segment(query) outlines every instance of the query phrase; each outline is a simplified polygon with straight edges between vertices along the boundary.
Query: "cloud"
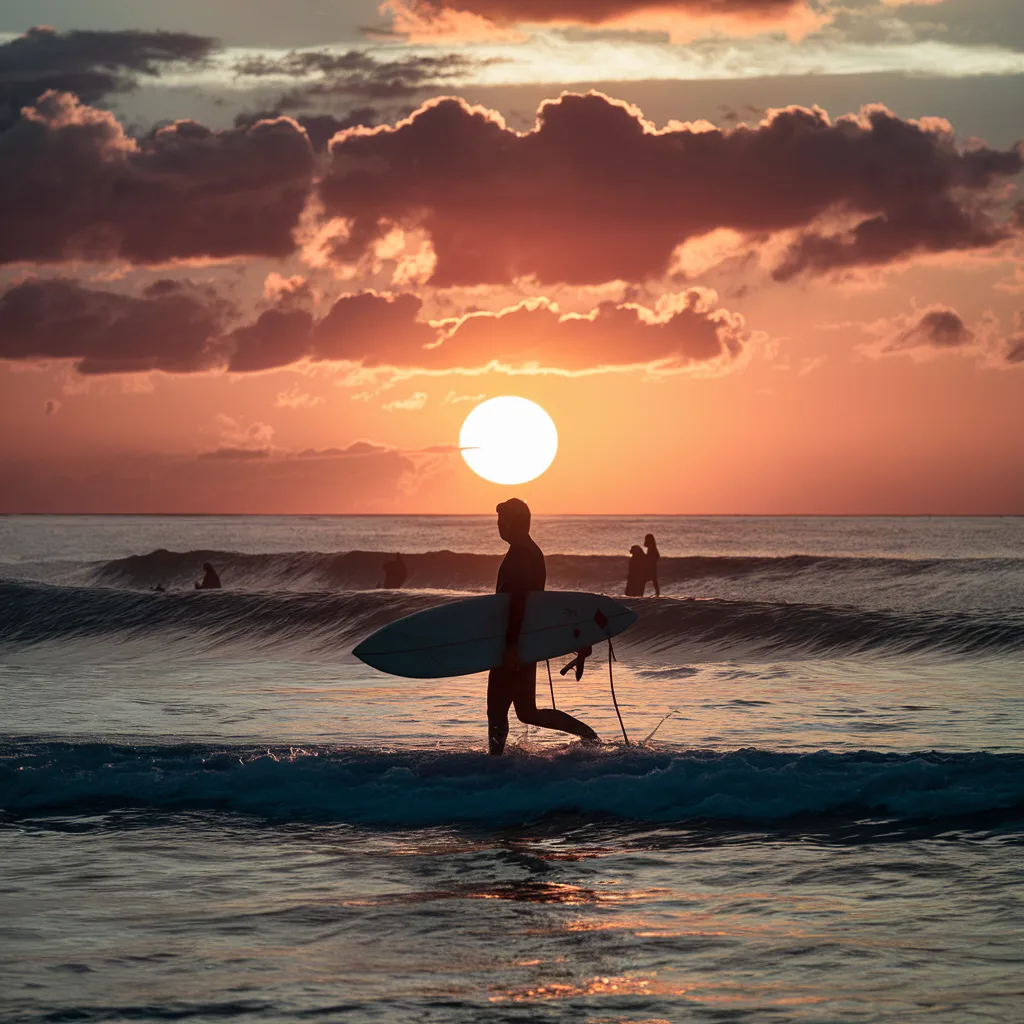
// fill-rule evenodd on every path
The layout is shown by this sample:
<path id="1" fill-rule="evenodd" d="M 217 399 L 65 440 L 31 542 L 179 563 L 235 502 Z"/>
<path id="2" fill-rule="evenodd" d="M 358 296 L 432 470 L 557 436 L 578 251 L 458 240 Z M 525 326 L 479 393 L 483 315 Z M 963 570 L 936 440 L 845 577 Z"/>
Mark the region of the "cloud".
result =
<path id="1" fill-rule="evenodd" d="M 480 312 L 434 321 L 422 318 L 422 299 L 408 292 L 393 296 L 366 291 L 340 297 L 321 319 L 302 309 L 272 307 L 242 327 L 225 327 L 236 311 L 209 286 L 166 280 L 156 281 L 137 296 L 86 287 L 74 280 L 31 278 L 0 293 L 0 358 L 15 361 L 72 360 L 80 373 L 195 372 L 214 369 L 248 373 L 277 369 L 303 361 L 354 363 L 368 369 L 387 368 L 443 373 L 484 370 L 582 372 L 605 368 L 655 367 L 669 369 L 736 360 L 750 338 L 743 316 L 715 306 L 717 295 L 706 288 L 663 295 L 653 309 L 633 302 L 602 302 L 586 314 L 563 314 L 547 299 L 531 299 L 497 312 Z M 277 405 L 312 405 L 316 400 L 281 392 Z M 238 447 L 237 425 L 221 422 L 221 427 L 236 431 L 226 442 Z"/>
<path id="2" fill-rule="evenodd" d="M 130 139 L 113 115 L 84 105 L 70 94 L 49 92 L 0 138 L 0 262 L 119 258 L 143 265 L 190 259 L 223 259 L 241 256 L 285 257 L 294 250 L 293 233 L 309 197 L 315 157 L 305 132 L 289 118 L 260 122 L 248 128 L 213 131 L 192 121 L 181 121 L 159 129 L 141 141 Z"/>
<path id="3" fill-rule="evenodd" d="M 424 392 L 416 392 L 409 397 L 401 400 L 396 400 L 381 406 L 383 410 L 392 412 L 395 411 L 417 411 L 424 408 L 428 399 L 428 395 Z"/>
<path id="4" fill-rule="evenodd" d="M 330 140 L 338 133 L 355 127 L 375 126 L 383 120 L 382 112 L 376 108 L 367 106 L 357 108 L 341 117 L 326 113 L 294 113 L 292 119 L 304 129 L 314 150 L 319 153 L 325 151 Z M 297 107 L 279 104 L 275 108 L 252 112 L 242 112 L 235 117 L 234 124 L 236 128 L 246 129 L 261 121 L 273 120 L 282 116 Z"/>
<path id="5" fill-rule="evenodd" d="M 923 309 L 915 309 L 912 313 L 861 325 L 862 330 L 877 337 L 877 341 L 860 347 L 860 352 L 873 359 L 903 354 L 920 363 L 942 355 L 954 354 L 973 358 L 981 368 L 1004 369 L 1024 362 L 1024 314 L 1016 313 L 1010 333 L 1004 331 L 998 318 L 991 312 L 986 312 L 970 327 L 957 310 L 941 304 L 934 304 Z"/>
<path id="6" fill-rule="evenodd" d="M 792 237 L 773 271 L 780 281 L 855 266 L 883 265 L 918 254 L 991 247 L 1010 235 L 1014 227 L 999 216 L 1000 191 L 1024 166 L 1021 151 L 959 146 L 948 122 L 904 120 L 880 105 L 832 121 L 823 110 L 792 107 L 771 112 L 759 125 L 720 129 L 703 122 L 655 129 L 636 108 L 593 92 L 542 103 L 534 130 L 522 134 L 509 129 L 497 113 L 450 98 L 431 101 L 396 126 L 352 130 L 331 143 L 332 162 L 318 189 L 327 217 L 345 218 L 350 228 L 333 253 L 339 263 L 365 258 L 394 227 L 425 230 L 437 260 L 431 283 L 440 287 L 505 283 L 531 276 L 543 283 L 594 284 L 613 280 L 640 281 L 664 275 L 679 244 L 725 228 L 755 240 Z"/>
<path id="7" fill-rule="evenodd" d="M 675 41 L 685 41 L 716 30 L 742 34 L 773 29 L 800 36 L 824 21 L 804 0 L 385 0 L 384 8 L 391 11 L 396 31 L 416 36 L 437 35 L 471 37 L 494 36 L 510 26 L 527 24 L 645 29 L 669 33 Z"/>
<path id="8" fill-rule="evenodd" d="M 1004 341 L 1004 358 L 1007 363 L 1013 365 L 1024 365 L 1024 309 L 1015 313 L 1013 322 L 1015 331 Z"/>
<path id="9" fill-rule="evenodd" d="M 156 370 L 178 373 L 193 372 L 214 367 L 221 359 L 216 345 L 231 307 L 210 288 L 186 282 L 159 280 L 145 288 L 140 296 L 86 288 L 75 280 L 31 278 L 11 287 L 0 296 L 0 358 L 19 361 L 72 360 L 77 371 L 84 374 L 135 373 Z"/>
<path id="10" fill-rule="evenodd" d="M 305 449 L 296 453 L 295 458 L 346 458 L 372 456 L 393 453 L 397 450 L 365 440 L 355 442 L 344 448 L 312 449 Z"/>
<path id="11" fill-rule="evenodd" d="M 958 313 L 954 309 L 940 307 L 931 309 L 921 315 L 913 322 L 888 340 L 887 348 L 890 353 L 920 348 L 931 348 L 941 350 L 965 348 L 974 342 L 975 334 L 966 326 Z"/>
<path id="12" fill-rule="evenodd" d="M 274 341 L 268 331 L 255 329 L 268 318 L 265 312 L 254 325 L 235 332 L 231 338 L 238 345 L 229 365 L 232 370 L 263 369 L 286 365 L 302 357 L 317 361 L 348 361 L 368 367 L 412 368 L 435 372 L 493 369 L 548 369 L 573 373 L 601 368 L 659 365 L 663 368 L 678 368 L 719 360 L 727 362 L 738 357 L 748 339 L 745 321 L 737 314 L 714 308 L 715 293 L 693 289 L 679 295 L 664 295 L 654 310 L 635 303 L 604 302 L 587 314 L 561 314 L 548 300 L 530 300 L 496 313 L 483 311 L 441 321 L 420 320 L 422 301 L 408 292 L 394 297 L 368 292 L 341 297 L 324 318 L 301 333 L 281 331 Z"/>
<path id="13" fill-rule="evenodd" d="M 228 341 L 233 349 L 228 368 L 232 372 L 244 373 L 271 369 L 299 361 L 309 355 L 310 335 L 314 320 L 313 315 L 303 309 L 274 309 L 263 312 L 255 322 L 237 329 L 228 336 Z"/>
<path id="14" fill-rule="evenodd" d="M 269 449 L 261 448 L 220 447 L 216 449 L 200 453 L 199 460 L 228 461 L 263 459 L 271 457 Z"/>
<path id="15" fill-rule="evenodd" d="M 437 56 L 416 54 L 385 62 L 363 50 L 353 49 L 344 53 L 322 50 L 292 51 L 278 57 L 259 55 L 249 57 L 236 64 L 236 73 L 245 77 L 312 79 L 285 93 L 277 103 L 281 110 L 301 109 L 314 99 L 358 98 L 368 100 L 409 99 L 429 89 L 435 89 L 463 79 L 485 62 L 459 53 L 450 53 Z"/>
<path id="16" fill-rule="evenodd" d="M 49 90 L 73 93 L 86 103 L 94 103 L 113 93 L 129 90 L 138 86 L 138 76 L 157 77 L 169 65 L 184 63 L 197 66 L 220 48 L 219 43 L 211 38 L 178 32 L 106 31 L 75 31 L 60 33 L 49 27 L 41 26 L 0 45 L 0 130 L 10 126 L 18 117 L 22 108 L 33 103 Z"/>
<path id="17" fill-rule="evenodd" d="M 474 395 L 464 394 L 460 394 L 451 389 L 446 395 L 441 404 L 444 405 L 450 405 L 466 403 L 477 403 L 483 400 L 487 396 L 483 393 Z"/>
<path id="18" fill-rule="evenodd" d="M 311 409 L 325 403 L 325 399 L 321 396 L 316 396 L 299 391 L 298 386 L 294 385 L 292 387 L 277 394 L 274 406 L 281 408 L 304 409 Z"/>

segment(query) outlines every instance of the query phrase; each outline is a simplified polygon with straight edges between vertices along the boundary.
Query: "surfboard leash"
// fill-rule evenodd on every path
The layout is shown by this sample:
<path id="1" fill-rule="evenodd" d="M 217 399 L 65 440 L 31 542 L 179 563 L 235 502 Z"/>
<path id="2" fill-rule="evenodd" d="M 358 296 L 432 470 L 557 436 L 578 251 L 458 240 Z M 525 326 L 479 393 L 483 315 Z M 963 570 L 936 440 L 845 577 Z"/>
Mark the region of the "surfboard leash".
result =
<path id="1" fill-rule="evenodd" d="M 626 747 L 631 746 L 623 721 L 616 697 L 614 686 L 612 662 L 616 660 L 611 638 L 609 635 L 608 642 L 609 657 L 608 662 L 609 678 L 612 700 L 620 724 Z"/>
<path id="2" fill-rule="evenodd" d="M 546 659 L 547 671 L 552 703 L 552 708 L 557 710 L 553 688 L 553 682 L 549 659 Z"/>

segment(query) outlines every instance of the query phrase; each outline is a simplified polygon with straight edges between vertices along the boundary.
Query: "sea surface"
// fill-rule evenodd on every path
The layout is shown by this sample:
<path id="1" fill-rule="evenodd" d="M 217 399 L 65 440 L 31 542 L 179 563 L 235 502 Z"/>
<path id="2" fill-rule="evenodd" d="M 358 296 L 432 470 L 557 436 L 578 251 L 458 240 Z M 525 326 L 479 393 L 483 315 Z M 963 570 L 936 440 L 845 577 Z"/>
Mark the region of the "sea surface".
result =
<path id="1" fill-rule="evenodd" d="M 533 534 L 547 554 L 549 587 L 622 594 L 630 546 L 653 531 L 661 549 L 662 596 L 627 600 L 641 619 L 615 642 L 614 680 L 628 746 L 610 701 L 607 649 L 596 649 L 581 683 L 552 666 L 556 703 L 593 725 L 606 743 L 595 750 L 514 721 L 506 758 L 487 758 L 483 676 L 417 682 L 382 675 L 354 660 L 350 648 L 380 625 L 413 611 L 491 589 L 503 548 L 491 517 L 0 517 L 0 1018 L 4 1023 L 86 1021 L 751 1022 L 1024 1022 L 1024 519 L 537 517 Z M 382 565 L 400 550 L 411 572 L 404 591 L 381 591 Z M 194 592 L 204 561 L 218 567 L 225 590 Z M 542 664 L 537 700 L 551 700 Z"/>

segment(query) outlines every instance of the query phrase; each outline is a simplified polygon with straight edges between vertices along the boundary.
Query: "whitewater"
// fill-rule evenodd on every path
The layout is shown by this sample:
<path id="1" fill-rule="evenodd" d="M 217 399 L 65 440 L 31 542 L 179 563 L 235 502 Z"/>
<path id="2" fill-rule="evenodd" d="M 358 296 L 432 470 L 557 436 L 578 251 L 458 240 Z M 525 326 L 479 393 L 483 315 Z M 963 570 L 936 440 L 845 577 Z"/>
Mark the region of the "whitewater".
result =
<path id="1" fill-rule="evenodd" d="M 414 681 L 376 674 L 349 653 L 358 640 L 401 615 L 491 589 L 503 548 L 491 517 L 0 517 L 0 1016 L 4 1021 L 247 1020 L 680 1022 L 1019 1021 L 1024 1003 L 1024 693 L 1024 519 L 845 518 L 537 517 L 533 534 L 547 554 L 549 587 L 619 595 L 641 618 L 615 642 L 614 684 L 631 744 L 625 744 L 608 692 L 608 649 L 596 650 L 580 683 L 552 668 L 557 705 L 591 723 L 606 742 L 597 751 L 514 721 L 506 758 L 486 757 L 483 677 Z M 660 545 L 662 597 L 622 598 L 629 548 L 653 531 Z M 383 563 L 401 551 L 410 573 L 403 591 L 380 590 Z M 195 592 L 204 561 L 216 565 L 224 591 Z M 542 664 L 537 701 L 550 700 Z"/>

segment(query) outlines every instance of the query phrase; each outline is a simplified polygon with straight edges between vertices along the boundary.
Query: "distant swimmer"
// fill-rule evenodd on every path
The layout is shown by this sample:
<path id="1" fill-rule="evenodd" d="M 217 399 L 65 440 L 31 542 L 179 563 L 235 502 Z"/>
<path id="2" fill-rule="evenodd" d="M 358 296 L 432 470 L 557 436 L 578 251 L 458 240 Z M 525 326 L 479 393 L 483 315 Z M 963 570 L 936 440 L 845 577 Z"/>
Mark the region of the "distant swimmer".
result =
<path id="1" fill-rule="evenodd" d="M 654 535 L 649 533 L 644 537 L 644 545 L 647 550 L 647 577 L 653 584 L 655 591 L 655 596 L 660 597 L 659 567 L 660 553 L 655 540 Z"/>
<path id="2" fill-rule="evenodd" d="M 509 614 L 503 664 L 489 672 L 487 703 L 489 754 L 499 756 L 503 753 L 509 729 L 508 712 L 513 705 L 518 719 L 524 723 L 562 731 L 581 737 L 585 741 L 597 741 L 597 734 L 589 726 L 564 712 L 554 709 L 538 709 L 536 702 L 536 663 L 520 663 L 518 653 L 518 642 L 524 619 L 528 594 L 532 591 L 544 591 L 546 582 L 546 567 L 543 553 L 530 536 L 531 514 L 526 502 L 512 498 L 496 506 L 499 536 L 509 544 L 509 549 L 497 572 L 496 593 L 509 593 Z"/>
<path id="3" fill-rule="evenodd" d="M 204 571 L 204 576 L 202 580 L 195 583 L 195 589 L 199 590 L 222 589 L 222 583 L 216 571 L 210 563 L 204 563 L 203 567 Z"/>
<path id="4" fill-rule="evenodd" d="M 406 580 L 408 575 L 408 571 L 400 553 L 396 553 L 395 557 L 393 561 L 384 563 L 383 567 L 384 573 L 384 580 L 381 586 L 385 589 L 400 589 Z"/>
<path id="5" fill-rule="evenodd" d="M 629 596 L 643 596 L 647 579 L 647 555 L 642 547 L 638 545 L 633 545 L 630 550 L 630 559 L 628 567 L 625 594 Z"/>
<path id="6" fill-rule="evenodd" d="M 153 592 L 163 593 L 166 592 L 166 588 L 161 584 L 157 583 L 152 589 Z"/>

